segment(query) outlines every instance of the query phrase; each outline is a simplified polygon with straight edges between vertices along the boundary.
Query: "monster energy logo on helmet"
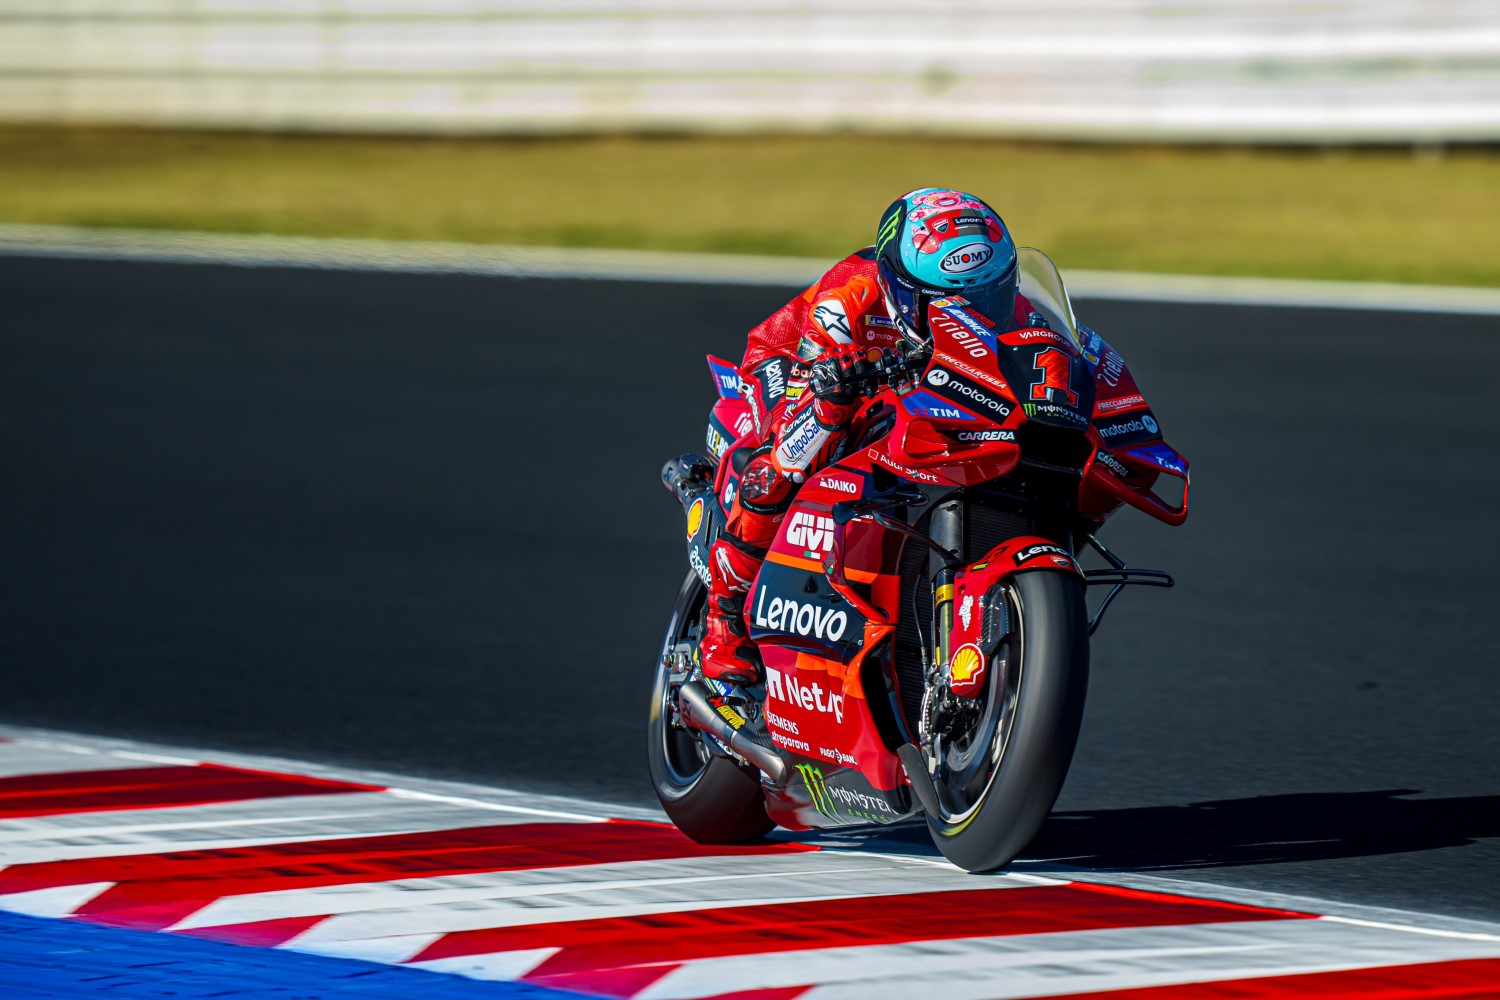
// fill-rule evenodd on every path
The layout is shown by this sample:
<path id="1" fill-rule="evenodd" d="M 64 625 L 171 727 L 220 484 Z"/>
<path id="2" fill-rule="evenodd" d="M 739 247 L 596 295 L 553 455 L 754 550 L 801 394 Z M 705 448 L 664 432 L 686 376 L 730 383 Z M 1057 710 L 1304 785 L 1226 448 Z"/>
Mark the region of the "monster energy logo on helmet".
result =
<path id="1" fill-rule="evenodd" d="M 880 224 L 877 235 L 876 248 L 877 254 L 881 253 L 887 245 L 900 231 L 903 213 L 901 210 L 905 207 L 903 201 L 899 201 L 888 209 Z"/>

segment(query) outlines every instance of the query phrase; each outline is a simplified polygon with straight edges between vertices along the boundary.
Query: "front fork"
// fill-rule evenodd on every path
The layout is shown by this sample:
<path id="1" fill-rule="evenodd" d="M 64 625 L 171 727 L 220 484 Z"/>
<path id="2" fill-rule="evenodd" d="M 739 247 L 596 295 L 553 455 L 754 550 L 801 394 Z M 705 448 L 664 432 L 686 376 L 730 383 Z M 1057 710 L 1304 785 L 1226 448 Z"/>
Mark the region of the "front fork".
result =
<path id="1" fill-rule="evenodd" d="M 934 551 L 929 556 L 929 574 L 933 584 L 933 625 L 934 637 L 933 660 L 929 666 L 928 684 L 930 689 L 940 673 L 946 670 L 951 653 L 950 644 L 954 618 L 953 597 L 957 569 Z M 930 538 L 940 547 L 961 556 L 966 555 L 964 544 L 964 504 L 958 500 L 951 500 L 937 506 L 932 512 L 929 524 Z"/>

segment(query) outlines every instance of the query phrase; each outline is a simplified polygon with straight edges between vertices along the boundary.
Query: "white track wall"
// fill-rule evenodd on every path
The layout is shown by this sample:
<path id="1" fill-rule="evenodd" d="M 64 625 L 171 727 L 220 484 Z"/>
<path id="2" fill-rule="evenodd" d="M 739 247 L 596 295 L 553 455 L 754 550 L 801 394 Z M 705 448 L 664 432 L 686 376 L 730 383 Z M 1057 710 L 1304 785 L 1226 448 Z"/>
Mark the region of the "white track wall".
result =
<path id="1" fill-rule="evenodd" d="M 0 0 L 0 120 L 313 130 L 525 134 L 630 130 L 710 132 L 860 130 L 982 135 L 1314 142 L 1500 140 L 1500 4 L 1495 0 L 1206 0 L 1053 0 L 974 2 L 955 0 L 784 0 L 83 0 Z"/>

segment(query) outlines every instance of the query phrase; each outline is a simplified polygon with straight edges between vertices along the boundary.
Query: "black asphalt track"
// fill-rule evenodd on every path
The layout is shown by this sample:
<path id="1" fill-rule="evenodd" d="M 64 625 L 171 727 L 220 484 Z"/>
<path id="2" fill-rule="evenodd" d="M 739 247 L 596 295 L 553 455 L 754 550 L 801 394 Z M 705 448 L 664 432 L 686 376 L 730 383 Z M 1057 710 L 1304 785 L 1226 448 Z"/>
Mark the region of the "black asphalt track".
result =
<path id="1" fill-rule="evenodd" d="M 684 567 L 680 513 L 656 480 L 664 457 L 698 447 L 711 394 L 703 353 L 738 354 L 744 330 L 787 298 L 787 290 L 3 259 L 0 272 L 0 718 L 15 723 L 292 756 L 646 803 L 641 729 L 658 631 Z M 1068 786 L 1032 857 L 1466 916 L 1500 918 L 1500 728 L 1497 710 L 1495 378 L 1500 372 L 1500 318 L 1083 302 L 1079 311 L 1130 359 L 1171 441 L 1193 461 L 1195 514 L 1181 530 L 1122 513 L 1105 536 L 1134 563 L 1174 571 L 1178 589 L 1125 594 L 1097 637 L 1086 725 Z"/>

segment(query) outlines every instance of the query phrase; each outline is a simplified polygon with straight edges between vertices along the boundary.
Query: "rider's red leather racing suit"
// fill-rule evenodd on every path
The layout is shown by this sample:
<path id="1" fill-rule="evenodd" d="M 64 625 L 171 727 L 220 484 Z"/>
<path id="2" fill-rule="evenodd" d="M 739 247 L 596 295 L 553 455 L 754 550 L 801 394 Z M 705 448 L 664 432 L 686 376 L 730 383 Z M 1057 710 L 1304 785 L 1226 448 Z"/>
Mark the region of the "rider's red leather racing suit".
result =
<path id="1" fill-rule="evenodd" d="M 740 618 L 742 602 L 798 486 L 808 476 L 838 457 L 848 422 L 858 407 L 814 398 L 807 385 L 813 363 L 837 355 L 859 355 L 895 346 L 902 337 L 887 313 L 877 281 L 874 248 L 868 246 L 839 262 L 814 284 L 752 330 L 741 368 L 742 390 L 750 405 L 762 444 L 747 463 L 728 514 L 727 530 L 713 546 L 710 562 L 709 614 L 700 648 L 704 674 L 715 679 L 749 681 L 756 679 L 757 660 Z M 1012 327 L 1022 323 L 1030 306 L 1019 295 Z"/>

